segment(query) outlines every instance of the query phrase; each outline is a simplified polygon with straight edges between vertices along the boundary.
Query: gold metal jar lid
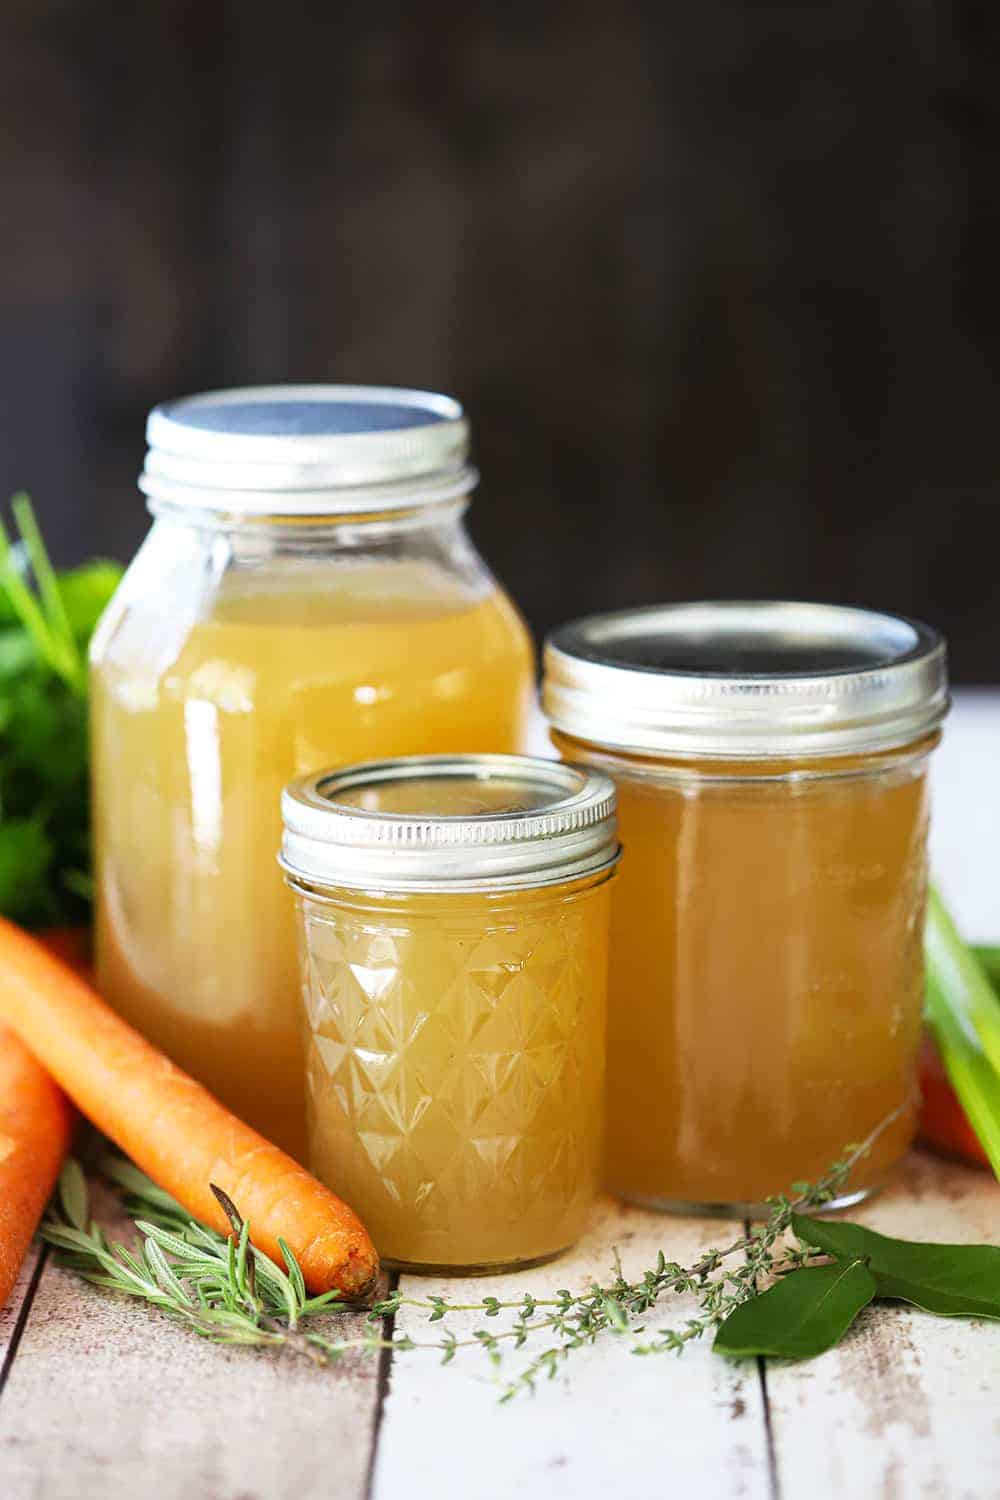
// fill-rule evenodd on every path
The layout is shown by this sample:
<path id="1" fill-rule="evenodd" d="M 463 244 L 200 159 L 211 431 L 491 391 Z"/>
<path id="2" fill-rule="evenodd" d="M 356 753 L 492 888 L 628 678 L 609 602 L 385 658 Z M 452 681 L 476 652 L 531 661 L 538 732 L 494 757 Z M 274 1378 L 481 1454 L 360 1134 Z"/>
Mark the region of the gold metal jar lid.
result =
<path id="1" fill-rule="evenodd" d="M 939 726 L 948 709 L 945 642 L 934 628 L 908 618 L 844 606 L 792 602 L 730 601 L 679 603 L 584 618 L 557 629 L 545 642 L 542 704 L 552 726 L 576 738 L 608 748 L 673 757 L 761 759 L 813 757 L 872 752 L 911 742 Z"/>
<path id="2" fill-rule="evenodd" d="M 299 778 L 286 788 L 281 799 L 284 824 L 281 864 L 293 883 L 384 891 L 468 890 L 526 888 L 581 878 L 610 867 L 618 857 L 615 787 L 604 773 L 551 760 L 510 755 L 482 754 L 412 757 L 370 762 Z"/>

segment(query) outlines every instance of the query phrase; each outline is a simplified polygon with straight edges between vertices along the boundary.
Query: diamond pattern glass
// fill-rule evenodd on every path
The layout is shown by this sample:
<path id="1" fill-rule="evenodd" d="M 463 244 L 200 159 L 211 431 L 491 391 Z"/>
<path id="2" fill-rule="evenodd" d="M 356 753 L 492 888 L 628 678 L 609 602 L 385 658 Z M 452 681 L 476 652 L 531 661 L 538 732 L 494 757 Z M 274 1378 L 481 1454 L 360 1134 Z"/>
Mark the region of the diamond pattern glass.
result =
<path id="1" fill-rule="evenodd" d="M 350 902 L 299 894 L 307 1033 L 310 1160 L 313 1169 L 361 1214 L 385 1260 L 424 1267 L 477 1268 L 526 1262 L 550 1256 L 577 1238 L 594 1192 L 599 1158 L 603 1071 L 609 882 L 513 893 L 500 900 L 485 893 L 417 895 Z"/>

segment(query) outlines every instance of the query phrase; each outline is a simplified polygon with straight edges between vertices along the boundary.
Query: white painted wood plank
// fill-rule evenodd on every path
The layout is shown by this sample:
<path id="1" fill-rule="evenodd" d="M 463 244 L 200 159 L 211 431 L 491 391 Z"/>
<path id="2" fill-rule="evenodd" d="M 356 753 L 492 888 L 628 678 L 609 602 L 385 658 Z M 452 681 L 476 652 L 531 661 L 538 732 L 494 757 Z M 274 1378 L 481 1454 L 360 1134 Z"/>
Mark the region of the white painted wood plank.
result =
<path id="1" fill-rule="evenodd" d="M 371 1355 L 348 1356 L 334 1368 L 317 1368 L 305 1360 L 266 1351 L 224 1348 L 207 1342 L 147 1307 L 89 1286 L 51 1263 L 45 1267 L 0 1404 L 0 1495 L 6 1500 L 123 1500 L 154 1494 L 158 1500 L 302 1500 L 306 1496 L 361 1500 L 365 1492 L 377 1401 L 378 1363 Z M 360 1330 L 360 1316 L 347 1315 L 353 1328 Z"/>
<path id="2" fill-rule="evenodd" d="M 593 1347 L 574 1352 L 557 1380 L 541 1384 L 536 1394 L 499 1407 L 487 1361 L 478 1349 L 462 1351 L 450 1366 L 441 1367 L 435 1355 L 418 1351 L 394 1355 L 375 1469 L 374 1500 L 507 1500 L 516 1493 L 532 1500 L 644 1499 L 670 1491 L 691 1500 L 765 1496 L 769 1493 L 765 1423 L 759 1378 L 754 1368 L 737 1369 L 713 1354 L 707 1344 L 692 1343 L 682 1356 L 632 1357 L 624 1340 L 606 1337 Z M 489 1279 L 444 1280 L 404 1277 L 401 1289 L 418 1298 L 434 1292 L 454 1300 L 474 1300 L 488 1293 L 504 1299 L 607 1280 L 615 1244 L 631 1279 L 653 1264 L 660 1246 L 668 1257 L 687 1265 L 709 1246 L 727 1244 L 741 1231 L 738 1225 L 671 1219 L 603 1199 L 582 1245 L 549 1266 Z M 694 1308 L 691 1299 L 666 1299 L 646 1324 L 651 1329 L 681 1325 Z M 416 1338 L 433 1337 L 438 1326 L 404 1307 L 396 1326 Z M 467 1314 L 463 1326 L 500 1328 L 500 1321 Z M 512 1371 L 523 1363 L 528 1350 L 506 1354 L 503 1364 Z M 460 1319 L 449 1317 L 448 1325 L 460 1330 Z"/>
<path id="3" fill-rule="evenodd" d="M 0 1492 L 5 1500 L 109 1500 L 154 1492 L 164 1500 L 272 1500 L 316 1494 L 350 1500 L 363 1493 L 376 1398 L 376 1364 L 358 1360 L 331 1373 L 272 1356 L 208 1346 L 144 1308 L 105 1296 L 52 1268 L 45 1273 L 0 1405 Z M 499 1409 L 482 1358 L 474 1352 L 442 1370 L 431 1356 L 414 1353 L 395 1360 L 376 1475 L 376 1500 L 501 1496 L 646 1497 L 668 1485 L 687 1496 L 764 1496 L 768 1491 L 763 1409 L 755 1369 L 731 1367 L 698 1344 L 677 1359 L 636 1360 L 612 1340 L 574 1355 L 563 1376 L 532 1399 Z M 841 1349 L 810 1365 L 769 1368 L 774 1432 L 786 1500 L 797 1496 L 974 1495 L 993 1493 L 1000 1468 L 1000 1327 L 976 1328 L 896 1309 L 873 1314 Z M 966 931 L 979 938 L 1000 937 L 1000 887 L 988 868 L 1000 834 L 1000 795 L 993 789 L 1000 746 L 1000 694 L 962 694 L 935 767 L 934 867 Z M 631 1272 L 651 1264 L 658 1246 L 682 1261 L 726 1237 L 726 1226 L 684 1223 L 603 1202 L 585 1245 L 553 1266 L 487 1282 L 406 1282 L 413 1294 L 498 1295 L 583 1283 L 606 1272 L 612 1244 L 619 1243 Z M 905 1182 L 865 1212 L 875 1226 L 916 1237 L 1000 1239 L 1000 1190 L 985 1176 L 918 1159 Z M 0 1316 L 0 1364 L 38 1253 L 33 1251 L 10 1305 Z M 681 1322 L 687 1307 L 667 1302 L 652 1327 Z M 399 1323 L 417 1337 L 429 1330 L 409 1315 Z"/>
<path id="4" fill-rule="evenodd" d="M 1000 1323 L 944 1319 L 896 1305 L 870 1309 L 842 1343 L 818 1360 L 797 1364 L 768 1361 L 767 1386 L 781 1490 L 787 1500 L 800 1496 L 884 1500 L 963 1500 L 1000 1493 Z M 990 1175 L 915 1153 L 897 1184 L 879 1199 L 850 1215 L 878 1230 L 905 1238 L 997 1243 L 1000 1238 L 1000 1187 Z"/>
<path id="5" fill-rule="evenodd" d="M 935 877 L 965 934 L 972 940 L 1000 942 L 1000 880 L 997 868 L 997 853 L 1000 843 L 1000 692 L 959 690 L 941 743 L 932 760 L 931 859 Z"/>

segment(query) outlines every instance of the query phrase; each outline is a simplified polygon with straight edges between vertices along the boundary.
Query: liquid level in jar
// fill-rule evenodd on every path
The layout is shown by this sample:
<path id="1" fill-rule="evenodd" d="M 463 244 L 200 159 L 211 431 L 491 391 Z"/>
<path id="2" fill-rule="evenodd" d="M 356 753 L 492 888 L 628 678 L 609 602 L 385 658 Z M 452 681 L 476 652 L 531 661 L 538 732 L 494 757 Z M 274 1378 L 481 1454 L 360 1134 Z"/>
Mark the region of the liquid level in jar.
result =
<path id="1" fill-rule="evenodd" d="M 768 1196 L 821 1175 L 842 1152 L 899 1112 L 851 1177 L 849 1192 L 876 1183 L 905 1150 L 914 1131 L 915 1064 L 922 1015 L 922 950 L 927 812 L 922 756 L 900 766 L 854 763 L 854 774 L 805 780 L 741 781 L 758 767 L 701 767 L 721 779 L 673 778 L 663 768 L 623 758 L 598 762 L 616 776 L 623 857 L 613 905 L 609 1016 L 606 1174 L 611 1190 L 631 1199 L 666 1207 L 759 1208 Z M 567 759 L 583 759 L 579 744 L 556 738 Z"/>
<path id="2" fill-rule="evenodd" d="M 303 1053 L 292 900 L 276 863 L 281 831 L 280 792 L 291 776 L 360 759 L 410 753 L 520 749 L 533 685 L 533 661 L 526 632 L 509 601 L 495 589 L 471 599 L 437 569 L 420 563 L 353 563 L 297 570 L 292 579 L 265 567 L 224 576 L 208 613 L 189 629 L 170 660 L 156 667 L 142 631 L 130 631 L 128 613 L 103 642 L 94 671 L 92 703 L 97 887 L 97 964 L 102 991 L 121 1013 L 265 1135 L 300 1158 L 304 1153 Z"/>
<path id="3" fill-rule="evenodd" d="M 307 978 L 310 1168 L 359 1211 L 386 1261 L 423 1269 L 483 1269 L 546 1259 L 576 1240 L 583 1226 L 599 1174 L 603 1076 L 609 882 L 569 897 L 551 889 L 492 899 L 485 895 L 418 895 L 353 905 L 302 896 L 303 938 Z"/>

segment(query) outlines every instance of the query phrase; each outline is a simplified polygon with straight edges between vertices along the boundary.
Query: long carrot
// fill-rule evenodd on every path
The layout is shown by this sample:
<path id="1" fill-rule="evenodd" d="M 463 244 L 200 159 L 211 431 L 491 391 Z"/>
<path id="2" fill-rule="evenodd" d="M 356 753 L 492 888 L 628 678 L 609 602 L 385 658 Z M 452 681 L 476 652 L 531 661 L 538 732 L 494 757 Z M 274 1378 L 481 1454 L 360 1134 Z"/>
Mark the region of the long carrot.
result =
<path id="1" fill-rule="evenodd" d="M 0 1310 L 5 1305 L 69 1146 L 72 1122 L 70 1107 L 60 1090 L 14 1033 L 0 1026 Z"/>
<path id="2" fill-rule="evenodd" d="M 222 1233 L 229 1233 L 229 1222 L 210 1188 L 214 1183 L 228 1195 L 250 1227 L 252 1242 L 281 1265 L 279 1235 L 296 1255 L 309 1290 L 314 1294 L 335 1288 L 352 1297 L 367 1293 L 378 1273 L 378 1256 L 363 1225 L 351 1209 L 290 1158 L 241 1121 L 112 1011 L 88 984 L 25 932 L 0 918 L 0 1013 L 85 1115 L 197 1219 Z"/>

